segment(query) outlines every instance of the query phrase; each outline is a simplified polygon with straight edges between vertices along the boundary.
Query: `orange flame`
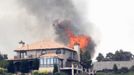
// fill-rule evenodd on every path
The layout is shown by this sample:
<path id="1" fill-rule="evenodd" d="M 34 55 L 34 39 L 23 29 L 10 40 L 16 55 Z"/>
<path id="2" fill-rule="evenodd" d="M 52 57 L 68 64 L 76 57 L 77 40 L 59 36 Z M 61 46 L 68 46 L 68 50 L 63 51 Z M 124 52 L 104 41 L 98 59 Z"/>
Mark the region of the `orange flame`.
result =
<path id="1" fill-rule="evenodd" d="M 81 49 L 83 49 L 87 47 L 90 41 L 90 37 L 89 37 L 85 35 L 76 35 L 69 30 L 67 30 L 67 32 L 69 39 L 69 45 L 67 45 L 71 48 L 73 48 L 74 44 L 77 43 L 79 44 Z"/>

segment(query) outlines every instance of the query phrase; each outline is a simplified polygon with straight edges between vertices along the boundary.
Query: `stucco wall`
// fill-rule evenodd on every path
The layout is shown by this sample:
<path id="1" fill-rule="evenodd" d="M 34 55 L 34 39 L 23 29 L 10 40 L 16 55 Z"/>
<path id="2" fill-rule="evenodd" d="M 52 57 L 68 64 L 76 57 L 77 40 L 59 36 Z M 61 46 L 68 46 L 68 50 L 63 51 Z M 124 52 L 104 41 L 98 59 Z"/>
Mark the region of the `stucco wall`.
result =
<path id="1" fill-rule="evenodd" d="M 113 69 L 114 64 L 116 64 L 119 69 L 123 67 L 131 68 L 134 64 L 134 60 L 130 60 L 132 61 L 110 61 L 96 62 L 94 64 L 93 69 L 97 71 L 99 70 L 108 69 Z"/>

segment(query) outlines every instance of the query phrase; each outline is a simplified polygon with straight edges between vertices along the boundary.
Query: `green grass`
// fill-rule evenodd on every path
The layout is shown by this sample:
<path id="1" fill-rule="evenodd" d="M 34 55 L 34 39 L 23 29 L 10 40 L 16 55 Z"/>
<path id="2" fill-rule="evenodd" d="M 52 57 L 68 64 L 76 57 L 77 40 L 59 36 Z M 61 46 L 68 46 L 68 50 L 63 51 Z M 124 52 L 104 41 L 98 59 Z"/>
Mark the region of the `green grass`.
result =
<path id="1" fill-rule="evenodd" d="M 134 72 L 122 73 L 115 74 L 115 73 L 110 72 L 106 73 L 102 72 L 97 72 L 97 74 L 95 75 L 134 75 Z"/>

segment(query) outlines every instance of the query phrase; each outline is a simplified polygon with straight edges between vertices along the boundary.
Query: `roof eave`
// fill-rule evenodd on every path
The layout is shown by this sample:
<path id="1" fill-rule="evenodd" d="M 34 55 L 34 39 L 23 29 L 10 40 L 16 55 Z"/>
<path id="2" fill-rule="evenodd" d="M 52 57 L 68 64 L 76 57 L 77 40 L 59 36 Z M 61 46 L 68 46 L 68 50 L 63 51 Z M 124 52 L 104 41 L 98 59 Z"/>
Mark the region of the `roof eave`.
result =
<path id="1" fill-rule="evenodd" d="M 17 50 L 19 49 L 14 50 L 15 52 L 24 51 L 32 51 L 41 50 L 45 50 L 58 49 L 64 49 L 76 52 L 75 50 L 70 48 L 66 48 L 62 47 L 63 48 L 51 48 L 39 49 L 29 49 L 25 50 L 27 49 L 21 50 Z"/>

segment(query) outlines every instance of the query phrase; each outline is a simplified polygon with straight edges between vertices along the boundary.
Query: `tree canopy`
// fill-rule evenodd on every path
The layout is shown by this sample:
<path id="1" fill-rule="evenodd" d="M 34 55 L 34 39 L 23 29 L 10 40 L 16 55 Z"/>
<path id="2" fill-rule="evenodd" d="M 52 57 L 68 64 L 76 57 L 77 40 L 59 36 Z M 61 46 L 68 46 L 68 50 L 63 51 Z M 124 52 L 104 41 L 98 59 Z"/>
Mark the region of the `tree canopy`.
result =
<path id="1" fill-rule="evenodd" d="M 54 73 L 58 72 L 58 65 L 56 64 L 54 64 L 53 74 L 56 74 Z"/>
<path id="2" fill-rule="evenodd" d="M 113 68 L 114 73 L 117 73 L 118 72 L 118 68 L 116 64 L 115 65 L 114 63 Z"/>
<path id="3" fill-rule="evenodd" d="M 7 55 L 5 54 L 0 54 L 0 68 L 5 68 L 3 69 L 7 68 L 8 62 L 8 61 L 4 59 L 8 59 Z"/>
<path id="4" fill-rule="evenodd" d="M 134 59 L 133 55 L 134 56 L 131 52 L 121 50 L 117 51 L 119 50 L 115 51 L 115 53 L 112 53 L 110 52 L 106 54 L 106 57 L 103 56 L 103 54 L 99 53 L 96 59 L 98 62 L 103 61 L 128 61 L 132 59 Z"/>
<path id="5" fill-rule="evenodd" d="M 88 51 L 87 49 L 87 51 L 81 54 L 81 64 L 83 67 L 84 68 L 89 69 L 90 68 L 92 63 L 91 56 Z"/>
<path id="6" fill-rule="evenodd" d="M 39 68 L 39 59 L 34 59 L 30 60 L 26 60 L 14 61 L 10 60 L 12 61 L 9 61 L 9 63 L 7 67 L 9 73 L 13 73 L 18 72 L 27 73 L 32 70 L 38 70 Z"/>
<path id="7" fill-rule="evenodd" d="M 102 55 L 100 52 L 96 59 L 98 62 L 105 60 L 104 59 L 103 53 Z"/>

